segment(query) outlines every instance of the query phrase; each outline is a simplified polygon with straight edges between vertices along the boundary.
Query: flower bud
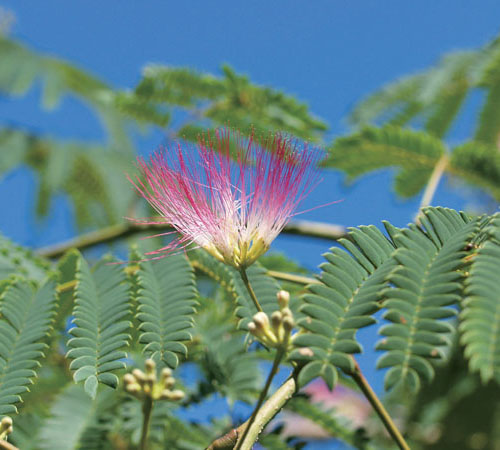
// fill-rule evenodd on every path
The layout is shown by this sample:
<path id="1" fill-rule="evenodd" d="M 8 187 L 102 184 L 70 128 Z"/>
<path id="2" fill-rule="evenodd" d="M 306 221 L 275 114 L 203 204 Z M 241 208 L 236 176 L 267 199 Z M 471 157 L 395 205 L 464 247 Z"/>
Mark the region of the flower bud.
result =
<path id="1" fill-rule="evenodd" d="M 292 317 L 288 317 L 288 316 L 283 319 L 283 327 L 287 333 L 290 333 L 292 330 L 294 326 L 294 321 Z"/>
<path id="2" fill-rule="evenodd" d="M 184 398 L 185 395 L 183 391 L 179 390 L 175 390 L 170 392 L 169 399 L 173 401 L 178 401 Z"/>
<path id="3" fill-rule="evenodd" d="M 156 364 L 153 359 L 147 359 L 145 362 L 145 367 L 148 374 L 153 373 L 155 373 L 154 372 L 156 368 Z"/>
<path id="4" fill-rule="evenodd" d="M 141 391 L 141 387 L 139 384 L 135 383 L 132 383 L 125 386 L 125 390 L 131 394 L 137 394 Z"/>
<path id="5" fill-rule="evenodd" d="M 279 328 L 283 319 L 283 317 L 280 311 L 276 311 L 272 313 L 271 318 L 271 322 L 272 326 L 275 331 L 276 332 Z"/>
<path id="6" fill-rule="evenodd" d="M 13 422 L 11 418 L 7 416 L 0 421 L 0 440 L 6 439 L 7 435 L 13 432 Z"/>
<path id="7" fill-rule="evenodd" d="M 132 372 L 132 374 L 135 378 L 140 384 L 144 383 L 146 380 L 146 375 L 139 369 L 134 369 Z"/>
<path id="8" fill-rule="evenodd" d="M 279 304 L 280 309 L 287 308 L 290 300 L 290 296 L 289 292 L 284 290 L 280 290 L 277 294 L 278 306 Z"/>
<path id="9" fill-rule="evenodd" d="M 123 376 L 123 381 L 125 385 L 130 385 L 128 384 L 136 383 L 136 379 L 132 374 L 128 373 Z"/>
<path id="10" fill-rule="evenodd" d="M 164 385 L 167 389 L 173 387 L 175 383 L 175 379 L 172 377 L 167 377 L 164 381 Z"/>
<path id="11" fill-rule="evenodd" d="M 161 372 L 161 378 L 164 379 L 165 379 L 171 376 L 172 374 L 172 370 L 169 368 L 163 368 Z"/>
<path id="12" fill-rule="evenodd" d="M 269 327 L 269 319 L 266 313 L 265 313 L 261 311 L 261 312 L 256 313 L 253 317 L 253 323 L 255 324 L 257 328 L 264 329 Z"/>

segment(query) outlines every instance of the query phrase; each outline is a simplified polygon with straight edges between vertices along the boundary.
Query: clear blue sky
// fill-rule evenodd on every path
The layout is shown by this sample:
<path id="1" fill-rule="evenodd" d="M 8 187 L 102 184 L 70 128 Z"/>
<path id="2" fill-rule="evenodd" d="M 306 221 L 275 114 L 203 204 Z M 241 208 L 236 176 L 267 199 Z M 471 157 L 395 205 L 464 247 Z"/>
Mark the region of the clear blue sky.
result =
<path id="1" fill-rule="evenodd" d="M 141 67 L 150 62 L 189 67 L 216 74 L 225 61 L 258 83 L 278 88 L 306 102 L 314 113 L 331 124 L 331 137 L 347 132 L 344 118 L 355 102 L 385 83 L 433 64 L 446 51 L 481 46 L 496 35 L 500 21 L 500 2 L 496 0 L 362 0 L 341 1 L 337 0 L 296 1 L 290 0 L 214 1 L 48 0 L 38 1 L 0 0 L 0 5 L 12 10 L 17 20 L 11 35 L 34 48 L 69 60 L 94 73 L 116 87 L 129 89 L 139 80 Z M 346 188 L 339 173 L 327 172 L 322 186 L 310 197 L 304 209 L 337 199 L 345 199 L 341 203 L 305 214 L 304 219 L 328 221 L 349 226 L 372 223 L 387 219 L 400 226 L 410 221 L 418 206 L 418 199 L 406 202 L 396 199 L 390 189 L 390 169 L 366 177 L 352 187 Z M 56 203 L 47 222 L 36 224 L 32 213 L 36 184 L 25 169 L 6 175 L 0 184 L 3 211 L 0 217 L 0 231 L 21 244 L 40 246 L 73 236 L 76 230 L 62 198 Z M 0 98 L 0 121 L 26 126 L 41 133 L 68 138 L 96 140 L 104 136 L 100 124 L 85 106 L 68 97 L 58 110 L 48 113 L 39 109 L 39 91 L 35 89 L 22 99 Z M 304 242 L 292 237 L 282 237 L 276 242 L 275 249 L 292 252 L 295 257 L 312 269 L 322 260 L 320 254 L 327 249 L 327 242 Z M 445 181 L 438 190 L 434 203 L 462 209 L 466 203 L 463 191 L 454 190 Z M 452 134 L 452 140 L 460 140 L 470 132 L 473 123 L 466 116 Z M 364 367 L 372 367 L 376 356 L 370 351 L 361 361 Z M 154 137 L 139 144 L 144 148 L 153 148 L 157 143 Z M 369 376 L 380 390 L 381 376 L 372 372 Z M 368 349 L 376 336 L 370 331 L 365 333 Z"/>

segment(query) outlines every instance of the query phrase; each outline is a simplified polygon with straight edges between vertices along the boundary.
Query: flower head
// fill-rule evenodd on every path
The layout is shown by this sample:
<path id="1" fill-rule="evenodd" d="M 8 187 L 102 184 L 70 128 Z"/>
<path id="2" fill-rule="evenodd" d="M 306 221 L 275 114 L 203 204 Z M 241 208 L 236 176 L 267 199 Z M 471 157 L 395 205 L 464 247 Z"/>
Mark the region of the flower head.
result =
<path id="1" fill-rule="evenodd" d="M 321 153 L 314 149 L 299 148 L 295 142 L 280 134 L 258 143 L 253 137 L 245 138 L 227 129 L 222 129 L 202 137 L 196 146 L 187 148 L 180 145 L 152 155 L 149 162 L 139 157 L 138 163 L 141 174 L 132 182 L 141 195 L 150 203 L 161 217 L 141 223 L 166 223 L 176 229 L 182 235 L 167 246 L 151 253 L 162 255 L 194 243 L 203 248 L 219 260 L 238 268 L 246 268 L 269 249 L 270 245 L 286 224 L 303 198 L 309 193 L 317 179 L 317 163 Z"/>

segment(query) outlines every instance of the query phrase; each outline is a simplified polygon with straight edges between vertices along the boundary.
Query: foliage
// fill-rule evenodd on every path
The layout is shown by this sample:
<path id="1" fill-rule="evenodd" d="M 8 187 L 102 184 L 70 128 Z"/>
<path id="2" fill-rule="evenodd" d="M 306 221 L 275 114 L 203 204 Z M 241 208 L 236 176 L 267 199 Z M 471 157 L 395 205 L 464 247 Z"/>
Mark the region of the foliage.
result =
<path id="1" fill-rule="evenodd" d="M 21 400 L 21 394 L 29 390 L 27 386 L 36 374 L 35 368 L 39 365 L 39 361 L 43 356 L 43 350 L 46 346 L 45 340 L 50 329 L 55 303 L 55 284 L 52 280 L 45 283 L 38 290 L 26 280 L 14 279 L 3 293 L 0 311 L 3 320 L 0 323 L 1 352 L 0 357 L 0 415 L 10 414 L 17 411 L 15 404 Z"/>
<path id="2" fill-rule="evenodd" d="M 445 152 L 445 148 L 442 142 L 438 139 L 425 133 L 402 129 L 391 125 L 380 128 L 368 127 L 350 136 L 337 139 L 330 149 L 328 158 L 323 164 L 328 167 L 335 167 L 343 170 L 351 180 L 372 170 L 386 167 L 395 166 L 400 169 L 395 178 L 394 187 L 395 191 L 402 196 L 409 197 L 416 195 L 426 184 L 438 160 Z"/>
<path id="3" fill-rule="evenodd" d="M 382 326 L 379 331 L 384 337 L 377 345 L 378 349 L 388 351 L 379 359 L 378 368 L 392 367 L 386 374 L 386 390 L 401 385 L 413 392 L 418 391 L 421 380 L 431 382 L 434 372 L 431 361 L 446 355 L 441 349 L 451 345 L 448 336 L 460 328 L 464 341 L 471 346 L 465 355 L 471 359 L 471 369 L 481 371 L 484 381 L 493 378 L 498 368 L 498 315 L 495 316 L 498 299 L 493 289 L 474 290 L 478 277 L 493 280 L 498 267 L 497 247 L 498 219 L 492 219 L 484 231 L 478 219 L 443 208 L 426 208 L 420 218 L 420 225 L 411 224 L 407 229 L 396 229 L 387 224 L 390 239 L 384 237 L 375 227 L 364 227 L 350 231 L 350 240 L 340 242 L 350 253 L 334 248 L 325 256 L 328 262 L 322 265 L 321 284 L 309 286 L 311 293 L 305 296 L 302 311 L 306 317 L 298 323 L 307 332 L 298 336 L 294 341 L 297 348 L 290 357 L 303 365 L 298 381 L 303 384 L 320 375 L 331 387 L 336 383 L 338 367 L 348 374 L 355 371 L 354 361 L 350 355 L 361 351 L 360 344 L 355 339 L 355 332 L 360 328 L 374 323 L 373 313 L 382 307 L 385 311 L 383 317 L 391 323 Z M 442 320 L 455 315 L 455 310 L 445 306 L 457 306 L 465 286 L 471 297 L 461 317 L 461 324 Z M 483 264 L 483 255 L 489 255 L 488 265 Z M 469 248 L 474 240 L 481 243 Z M 488 320 L 489 327 L 483 326 L 484 320 Z M 473 249 L 475 256 L 468 255 Z"/>
<path id="4" fill-rule="evenodd" d="M 175 368 L 179 361 L 177 354 L 199 369 L 198 381 L 190 386 L 185 406 L 203 404 L 219 393 L 233 404 L 239 400 L 253 404 L 261 384 L 259 363 L 267 359 L 257 345 L 248 346 L 248 336 L 236 327 L 238 317 L 250 317 L 252 312 L 234 314 L 236 305 L 251 306 L 234 272 L 199 250 L 190 254 L 202 298 L 197 295 L 192 267 L 184 256 L 178 255 L 156 261 L 142 261 L 126 266 L 102 260 L 92 267 L 77 251 L 66 254 L 57 266 L 60 297 L 56 296 L 54 278 L 28 281 L 8 272 L 1 300 L 0 332 L 5 352 L 1 355 L 0 392 L 1 412 L 11 415 L 17 411 L 15 404 L 28 394 L 35 400 L 44 394 L 49 403 L 44 409 L 20 407 L 19 428 L 13 439 L 29 448 L 49 448 L 54 438 L 68 449 L 86 444 L 89 448 L 116 447 L 116 442 L 137 438 L 142 421 L 139 402 L 113 392 L 121 369 L 129 370 L 141 364 L 141 352 Z M 401 229 L 385 223 L 387 236 L 372 225 L 350 229 L 349 235 L 327 253 L 317 283 L 311 284 L 302 297 L 298 325 L 302 331 L 293 339 L 295 348 L 288 359 L 296 365 L 300 384 L 321 376 L 333 388 L 339 378 L 357 371 L 353 355 L 363 350 L 356 336 L 356 330 L 375 323 L 381 309 L 384 319 L 378 329 L 383 338 L 375 345 L 384 352 L 377 366 L 391 368 L 386 374 L 386 388 L 392 392 L 424 392 L 440 380 L 441 367 L 455 351 L 451 344 L 457 334 L 473 380 L 479 372 L 483 385 L 499 384 L 498 298 L 495 287 L 497 270 L 500 265 L 500 220 L 498 216 L 475 217 L 443 208 L 425 208 L 417 223 Z M 197 448 L 205 431 L 214 438 L 223 431 L 215 423 L 202 430 L 178 418 L 178 406 L 157 403 L 151 443 L 171 442 L 172 448 Z M 379 437 L 353 433 L 302 398 L 291 403 L 292 410 L 319 423 L 338 437 L 359 446 L 376 443 Z M 250 272 L 250 279 L 267 308 L 277 309 L 276 292 L 281 286 L 258 264 Z M 4 245 L 38 267 L 48 267 L 46 262 L 5 240 Z M 65 315 L 71 313 L 74 325 L 66 359 L 60 349 L 67 339 Z M 46 368 L 37 371 L 40 380 L 33 378 L 46 342 L 53 342 Z M 70 386 L 66 370 L 48 370 L 61 364 L 74 371 L 74 380 L 86 382 Z M 32 422 L 39 443 L 29 439 L 24 430 Z M 67 420 L 78 421 L 80 427 L 69 438 Z M 184 438 L 176 431 L 193 427 L 194 440 Z M 140 331 L 132 341 L 128 334 L 131 323 Z M 53 322 L 56 303 L 64 312 Z M 35 379 L 34 392 L 26 394 L 27 385 Z M 131 254 L 142 258 L 136 250 Z M 123 351 L 130 344 L 130 353 Z M 275 437 L 265 438 L 271 443 Z"/>
<path id="5" fill-rule="evenodd" d="M 273 356 L 250 332 L 256 310 L 239 273 L 199 249 L 157 260 L 146 260 L 133 244 L 130 264 L 120 264 L 107 257 L 94 264 L 91 254 L 83 256 L 72 249 L 55 263 L 0 237 L 0 415 L 14 419 L 14 432 L 9 439 L 22 449 L 128 449 L 139 443 L 146 404 L 118 389 L 122 375 L 143 367 L 144 358 L 153 358 L 161 369 L 176 368 L 177 387 L 187 394 L 182 402 L 154 400 L 149 439 L 150 449 L 201 449 L 248 418 L 240 416 L 240 402 L 255 405 L 262 385 L 261 370 Z M 500 384 L 500 301 L 497 288 L 500 263 L 500 215 L 478 217 L 444 208 L 427 207 L 407 228 L 397 228 L 385 221 L 385 233 L 373 225 L 354 228 L 327 253 L 316 281 L 304 287 L 304 277 L 281 282 L 275 277 L 278 270 L 313 276 L 286 256 L 268 256 L 247 269 L 249 280 L 266 314 L 276 319 L 285 308 L 276 299 L 281 288 L 291 292 L 290 309 L 294 319 L 293 345 L 282 366 L 302 385 L 321 376 L 331 388 L 360 371 L 354 355 L 363 351 L 357 331 L 371 325 L 383 337 L 372 346 L 382 352 L 377 367 L 385 371 L 385 387 L 394 407 L 407 403 L 409 413 L 398 415 L 414 448 L 445 448 L 460 445 L 479 449 L 484 436 L 494 443 L 499 409 L 494 403 Z M 33 51 L 6 37 L 0 37 L 0 94 L 20 97 L 41 83 L 42 107 L 55 108 L 67 94 L 90 106 L 103 123 L 108 135 L 104 142 L 90 143 L 41 135 L 18 124 L 0 128 L 0 172 L 4 174 L 27 165 L 38 178 L 37 214 L 47 216 L 55 196 L 66 195 L 79 227 L 114 224 L 139 211 L 123 173 L 131 171 L 135 152 L 131 137 L 135 127 L 165 131 L 168 144 L 174 139 L 196 140 L 201 131 L 229 124 L 243 133 L 265 134 L 280 130 L 317 143 L 322 141 L 328 125 L 313 116 L 305 104 L 280 91 L 252 83 L 249 78 L 224 65 L 220 76 L 179 68 L 147 65 L 136 87 L 121 92 L 68 62 Z M 350 117 L 356 128 L 351 135 L 338 138 L 329 146 L 323 167 L 343 170 L 351 181 L 374 170 L 395 167 L 395 192 L 408 198 L 432 187 L 442 173 L 457 177 L 500 199 L 499 113 L 497 106 L 500 93 L 500 41 L 496 40 L 481 50 L 449 54 L 434 68 L 391 84 L 359 104 Z M 355 431 L 302 396 L 295 396 L 286 407 L 322 426 L 330 435 L 359 448 L 389 448 L 379 425 Z M 483 91 L 484 100 L 472 138 L 455 146 L 446 141 L 471 92 Z M 304 441 L 284 438 L 279 427 L 260 439 L 265 448 L 302 448 Z M 198 407 L 212 411 L 206 424 L 191 418 Z M 485 406 L 482 416 L 464 425 L 463 420 L 479 404 Z M 453 437 L 448 441 L 429 425 L 438 423 Z M 224 407 L 212 406 L 223 399 Z M 163 242 L 162 234 L 153 240 Z"/>
<path id="6" fill-rule="evenodd" d="M 72 359 L 70 369 L 75 371 L 73 377 L 76 382 L 84 381 L 85 390 L 93 399 L 96 395 L 99 381 L 114 388 L 118 385 L 118 377 L 110 372 L 126 366 L 123 360 L 127 354 L 121 349 L 128 344 L 130 337 L 127 332 L 131 326 L 131 322 L 123 319 L 129 315 L 128 290 L 123 271 L 117 266 L 106 265 L 102 262 L 91 272 L 85 260 L 80 259 L 76 276 L 77 282 L 75 290 L 75 306 L 73 310 L 73 326 L 69 331 L 74 337 L 69 340 L 67 344 L 70 349 L 66 356 Z"/>
<path id="7" fill-rule="evenodd" d="M 248 77 L 236 73 L 228 64 L 222 67 L 223 77 L 217 77 L 184 68 L 174 68 L 155 65 L 150 65 L 143 69 L 143 76 L 133 92 L 122 93 L 117 96 L 117 104 L 122 110 L 131 114 L 139 121 L 165 126 L 169 123 L 171 117 L 178 109 L 187 112 L 188 116 L 175 131 L 175 135 L 196 142 L 197 135 L 208 127 L 228 124 L 247 133 L 252 126 L 260 133 L 275 129 L 289 132 L 298 137 L 309 139 L 318 138 L 327 128 L 325 123 L 311 116 L 305 105 L 279 91 L 251 83 Z"/>
<path id="8" fill-rule="evenodd" d="M 485 190 L 498 201 L 500 197 L 498 188 L 499 172 L 498 141 L 500 133 L 500 115 L 497 107 L 500 96 L 500 42 L 498 38 L 483 48 L 473 51 L 460 51 L 446 55 L 432 68 L 389 84 L 360 102 L 351 113 L 350 119 L 353 126 L 362 128 L 349 136 L 336 139 L 331 145 L 325 166 L 341 169 L 352 179 L 366 173 L 385 167 L 399 167 L 394 184 L 394 191 L 403 198 L 417 195 L 426 185 L 441 156 L 445 155 L 447 160 L 443 167 L 445 173 Z M 472 108 L 465 103 L 468 96 L 479 91 L 484 98 L 473 135 L 466 141 L 454 146 L 444 141 L 462 112 Z M 409 127 L 418 128 L 417 132 Z"/>
<path id="9" fill-rule="evenodd" d="M 139 288 L 137 292 L 137 318 L 140 323 L 139 327 L 140 335 L 139 342 L 144 345 L 143 352 L 158 363 L 174 368 L 178 365 L 179 360 L 177 354 L 187 356 L 187 347 L 180 341 L 187 341 L 191 339 L 190 329 L 194 326 L 192 316 L 195 311 L 195 300 L 196 292 L 191 268 L 185 257 L 179 255 L 165 258 L 155 263 L 144 261 L 139 263 L 140 267 L 136 275 Z"/>
<path id="10" fill-rule="evenodd" d="M 304 304 L 301 309 L 305 316 L 298 324 L 309 332 L 296 337 L 294 344 L 299 347 L 291 354 L 291 358 L 306 365 L 301 370 L 299 381 L 303 386 L 314 378 L 321 376 L 332 390 L 338 379 L 337 367 L 348 373 L 354 371 L 354 361 L 350 355 L 363 350 L 355 338 L 355 334 L 358 329 L 374 323 L 373 313 L 380 309 L 377 303 L 380 290 L 387 284 L 386 277 L 395 265 L 390 257 L 394 249 L 393 243 L 388 240 L 374 226 L 351 230 L 349 234 L 350 240 L 343 239 L 339 241 L 350 253 L 337 248 L 332 248 L 330 253 L 324 255 L 328 262 L 321 265 L 321 284 L 308 286 L 312 294 L 304 295 Z"/>
<path id="11" fill-rule="evenodd" d="M 96 225 L 102 226 L 121 222 L 135 204 L 133 191 L 127 187 L 128 183 L 124 174 L 135 171 L 132 162 L 135 154 L 130 133 L 138 126 L 167 127 L 168 140 L 181 139 L 196 141 L 200 132 L 209 128 L 228 124 L 241 130 L 243 134 L 249 133 L 252 125 L 259 134 L 274 130 L 287 131 L 299 137 L 319 140 L 327 128 L 325 123 L 313 117 L 304 104 L 279 91 L 253 84 L 246 76 L 236 74 L 228 65 L 223 67 L 223 77 L 197 73 L 188 69 L 147 66 L 143 72 L 143 77 L 134 90 L 121 92 L 113 89 L 101 80 L 66 61 L 32 51 L 23 45 L 4 36 L 0 36 L 0 56 L 3 62 L 0 72 L 0 94 L 12 96 L 24 96 L 38 81 L 42 82 L 42 106 L 46 109 L 56 108 L 64 95 L 74 96 L 93 110 L 101 120 L 109 134 L 105 143 L 89 143 L 44 136 L 25 128 L 24 124 L 4 125 L 0 128 L 0 173 L 5 173 L 25 164 L 34 170 L 39 180 L 36 213 L 42 217 L 48 216 L 53 198 L 62 193 L 68 198 L 73 206 L 77 224 L 81 228 Z"/>

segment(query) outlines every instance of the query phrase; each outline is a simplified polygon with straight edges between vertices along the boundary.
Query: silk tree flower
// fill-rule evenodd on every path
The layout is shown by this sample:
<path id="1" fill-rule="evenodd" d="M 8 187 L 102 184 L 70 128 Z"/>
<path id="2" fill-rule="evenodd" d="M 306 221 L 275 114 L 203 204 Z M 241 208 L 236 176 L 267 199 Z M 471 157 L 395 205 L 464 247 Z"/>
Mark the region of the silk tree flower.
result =
<path id="1" fill-rule="evenodd" d="M 244 138 L 236 132 L 226 129 L 221 129 L 201 137 L 196 146 L 177 145 L 153 154 L 148 162 L 141 158 L 137 159 L 140 175 L 130 180 L 138 191 L 159 214 L 158 218 L 142 220 L 142 224 L 169 224 L 181 234 L 165 247 L 149 253 L 161 257 L 192 243 L 204 249 L 219 260 L 240 270 L 244 270 L 269 249 L 270 245 L 293 215 L 298 205 L 312 189 L 318 180 L 317 164 L 321 156 L 320 152 L 305 145 L 301 148 L 294 140 L 279 134 L 258 142 L 254 137 Z"/>

